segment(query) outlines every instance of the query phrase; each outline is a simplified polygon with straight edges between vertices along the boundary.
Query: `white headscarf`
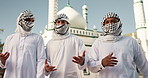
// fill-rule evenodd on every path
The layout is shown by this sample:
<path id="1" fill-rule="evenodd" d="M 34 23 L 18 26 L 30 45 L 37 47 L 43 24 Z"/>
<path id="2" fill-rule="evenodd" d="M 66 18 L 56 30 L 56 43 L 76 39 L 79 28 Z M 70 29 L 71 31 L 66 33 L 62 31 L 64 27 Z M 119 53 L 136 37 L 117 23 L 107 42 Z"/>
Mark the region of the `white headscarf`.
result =
<path id="1" fill-rule="evenodd" d="M 54 27 L 54 31 L 58 34 L 63 35 L 67 34 L 69 29 L 70 23 L 69 18 L 65 15 L 67 14 L 59 14 L 55 20 L 54 23 L 55 23 Z M 67 21 L 68 24 L 60 25 L 56 25 L 56 21 L 58 21 L 59 20 L 63 20 Z"/>
<path id="2" fill-rule="evenodd" d="M 26 12 L 32 12 L 30 11 L 26 11 L 28 10 L 25 11 L 21 13 L 20 14 L 17 19 L 16 23 L 16 27 L 17 26 L 15 31 L 16 33 L 20 33 L 21 36 L 27 36 L 32 33 L 30 32 L 32 31 L 26 31 L 19 25 L 20 19 L 21 18 L 23 18 L 21 16 Z"/>
<path id="3" fill-rule="evenodd" d="M 122 29 L 122 24 L 119 17 L 116 13 L 111 13 L 113 12 L 106 14 L 104 17 L 102 22 L 101 23 L 102 25 L 103 35 L 100 39 L 105 42 L 115 42 L 121 39 L 122 39 L 121 32 L 122 34 L 122 30 L 121 27 Z M 114 18 L 118 19 L 118 22 L 116 23 L 107 24 L 105 25 L 104 23 L 106 19 L 108 19 L 109 18 Z"/>
<path id="4" fill-rule="evenodd" d="M 118 15 L 116 13 L 110 12 L 111 13 L 107 13 L 103 18 L 103 21 L 101 22 L 102 26 L 102 29 L 104 33 L 103 34 L 104 36 L 108 35 L 112 35 L 117 36 L 121 35 L 122 31 L 121 27 L 122 29 L 122 24 L 120 19 Z M 118 22 L 116 23 L 104 24 L 105 20 L 109 18 L 114 18 L 118 19 Z"/>

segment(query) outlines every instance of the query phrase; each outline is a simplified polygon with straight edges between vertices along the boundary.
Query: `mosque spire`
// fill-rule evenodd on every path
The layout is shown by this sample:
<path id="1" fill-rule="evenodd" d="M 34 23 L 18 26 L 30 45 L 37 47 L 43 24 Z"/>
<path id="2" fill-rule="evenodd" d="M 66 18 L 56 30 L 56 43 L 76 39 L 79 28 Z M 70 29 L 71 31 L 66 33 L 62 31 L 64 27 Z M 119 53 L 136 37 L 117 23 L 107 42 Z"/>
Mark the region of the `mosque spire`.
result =
<path id="1" fill-rule="evenodd" d="M 88 26 L 88 8 L 86 4 L 82 6 L 82 10 L 83 18 L 85 19 L 86 25 L 85 27 L 87 30 Z"/>
<path id="2" fill-rule="evenodd" d="M 70 0 L 67 0 L 67 6 L 70 6 Z"/>

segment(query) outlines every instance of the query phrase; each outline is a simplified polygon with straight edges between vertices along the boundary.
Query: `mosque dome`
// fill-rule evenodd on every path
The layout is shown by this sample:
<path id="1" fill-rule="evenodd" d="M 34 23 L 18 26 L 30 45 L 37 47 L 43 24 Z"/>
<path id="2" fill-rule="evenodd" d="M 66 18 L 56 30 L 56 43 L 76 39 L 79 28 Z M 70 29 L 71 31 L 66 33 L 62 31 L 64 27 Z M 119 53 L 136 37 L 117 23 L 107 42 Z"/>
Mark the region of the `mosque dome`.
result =
<path id="1" fill-rule="evenodd" d="M 70 6 L 67 6 L 63 8 L 63 9 L 58 12 L 58 14 L 62 14 L 63 13 L 67 15 L 70 21 L 71 25 L 70 27 L 79 28 L 85 29 L 86 25 L 86 20 L 75 10 Z"/>

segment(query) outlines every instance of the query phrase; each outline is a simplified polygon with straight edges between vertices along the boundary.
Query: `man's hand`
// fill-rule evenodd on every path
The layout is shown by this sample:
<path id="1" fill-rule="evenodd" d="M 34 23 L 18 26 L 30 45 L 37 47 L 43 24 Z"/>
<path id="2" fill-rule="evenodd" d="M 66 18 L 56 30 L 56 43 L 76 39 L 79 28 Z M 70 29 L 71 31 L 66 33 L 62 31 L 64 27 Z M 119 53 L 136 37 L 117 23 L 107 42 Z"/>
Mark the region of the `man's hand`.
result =
<path id="1" fill-rule="evenodd" d="M 54 68 L 56 67 L 54 66 L 49 66 L 48 62 L 47 64 L 47 58 L 45 61 L 45 70 L 48 72 L 58 70 Z"/>
<path id="2" fill-rule="evenodd" d="M 5 65 L 6 61 L 8 58 L 10 54 L 11 53 L 6 52 L 5 54 L 0 53 L 0 59 L 3 65 Z"/>
<path id="3" fill-rule="evenodd" d="M 112 56 L 114 54 L 112 53 L 107 56 L 102 60 L 102 64 L 104 67 L 108 66 L 112 66 L 112 67 L 116 65 L 118 61 L 117 62 L 117 58 Z"/>
<path id="4" fill-rule="evenodd" d="M 73 59 L 75 60 L 72 60 L 73 62 L 78 64 L 83 65 L 85 61 L 85 50 L 82 55 L 83 56 L 77 56 L 79 57 L 74 56 Z"/>

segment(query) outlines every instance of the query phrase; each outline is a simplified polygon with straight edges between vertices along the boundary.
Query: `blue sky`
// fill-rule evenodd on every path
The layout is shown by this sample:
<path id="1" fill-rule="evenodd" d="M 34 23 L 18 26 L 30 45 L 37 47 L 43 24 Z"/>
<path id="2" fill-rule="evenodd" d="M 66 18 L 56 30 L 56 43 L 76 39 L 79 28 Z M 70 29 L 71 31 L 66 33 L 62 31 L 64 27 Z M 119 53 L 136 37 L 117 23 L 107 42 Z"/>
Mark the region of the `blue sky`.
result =
<path id="1" fill-rule="evenodd" d="M 102 31 L 101 28 L 101 22 L 104 15 L 109 12 L 116 12 L 120 17 L 123 24 L 123 34 L 131 33 L 136 31 L 135 28 L 135 24 L 133 6 L 133 0 L 70 0 L 70 5 L 77 11 L 81 14 L 82 14 L 82 7 L 85 3 L 88 7 L 88 28 L 91 29 L 92 29 L 95 24 L 98 30 L 98 31 Z M 4 41 L 8 35 L 13 34 L 15 30 L 16 26 L 16 19 L 22 11 L 26 10 L 30 10 L 35 14 L 36 18 L 35 27 L 34 25 L 33 32 L 40 34 L 39 33 L 40 31 L 44 29 L 47 24 L 48 19 L 48 0 L 0 0 L 0 28 L 3 28 L 4 30 L 4 32 L 2 33 L 0 33 L 0 40 L 1 38 L 3 42 Z M 60 10 L 66 6 L 67 0 L 60 0 L 58 1 L 59 9 Z"/>

